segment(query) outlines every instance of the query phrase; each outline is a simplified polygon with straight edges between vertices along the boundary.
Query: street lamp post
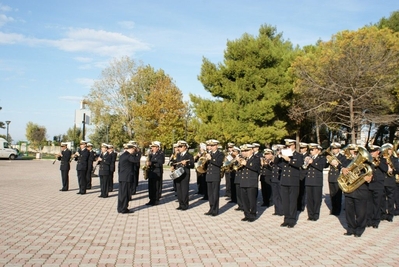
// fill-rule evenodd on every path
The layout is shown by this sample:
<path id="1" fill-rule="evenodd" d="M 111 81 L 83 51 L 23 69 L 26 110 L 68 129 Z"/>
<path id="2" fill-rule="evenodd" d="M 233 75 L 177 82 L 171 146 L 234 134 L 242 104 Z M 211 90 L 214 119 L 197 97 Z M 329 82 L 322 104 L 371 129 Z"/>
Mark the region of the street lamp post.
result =
<path id="1" fill-rule="evenodd" d="M 10 121 L 6 121 L 7 127 L 7 142 L 9 142 L 9 124 L 12 122 Z"/>

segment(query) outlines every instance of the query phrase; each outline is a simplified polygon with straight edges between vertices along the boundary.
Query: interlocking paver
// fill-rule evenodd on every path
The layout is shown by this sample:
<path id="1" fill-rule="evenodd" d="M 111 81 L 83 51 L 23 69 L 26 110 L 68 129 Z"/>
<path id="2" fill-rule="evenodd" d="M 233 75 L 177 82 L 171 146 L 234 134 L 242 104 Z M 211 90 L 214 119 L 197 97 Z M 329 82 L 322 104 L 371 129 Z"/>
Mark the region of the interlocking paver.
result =
<path id="1" fill-rule="evenodd" d="M 93 189 L 83 196 L 76 194 L 78 188 L 74 161 L 70 173 L 70 192 L 59 192 L 61 181 L 60 173 L 56 164 L 52 165 L 52 161 L 40 160 L 27 161 L 19 160 L 12 161 L 4 160 L 0 162 L 0 206 L 1 210 L 0 233 L 0 266 L 399 266 L 398 244 L 399 230 L 399 219 L 397 216 L 392 223 L 383 221 L 378 229 L 367 229 L 361 238 L 343 236 L 346 225 L 344 211 L 339 217 L 329 216 L 329 198 L 323 198 L 321 217 L 317 222 L 308 222 L 306 211 L 300 214 L 298 223 L 293 229 L 281 228 L 282 217 L 272 216 L 273 208 L 259 207 L 259 219 L 252 223 L 242 222 L 243 213 L 234 210 L 235 206 L 220 198 L 220 216 L 212 217 L 202 215 L 208 210 L 208 203 L 195 194 L 197 190 L 195 172 L 192 172 L 190 191 L 190 209 L 184 212 L 175 210 L 178 205 L 176 198 L 171 190 L 172 186 L 168 170 L 164 172 L 163 197 L 159 206 L 149 207 L 144 204 L 148 202 L 147 183 L 141 178 L 138 192 L 130 203 L 130 207 L 135 212 L 128 215 L 116 213 L 117 187 L 108 199 L 99 199 L 99 178 L 93 178 Z M 222 180 L 221 196 L 224 195 L 224 180 Z M 325 182 L 324 194 L 328 194 L 328 186 Z"/>

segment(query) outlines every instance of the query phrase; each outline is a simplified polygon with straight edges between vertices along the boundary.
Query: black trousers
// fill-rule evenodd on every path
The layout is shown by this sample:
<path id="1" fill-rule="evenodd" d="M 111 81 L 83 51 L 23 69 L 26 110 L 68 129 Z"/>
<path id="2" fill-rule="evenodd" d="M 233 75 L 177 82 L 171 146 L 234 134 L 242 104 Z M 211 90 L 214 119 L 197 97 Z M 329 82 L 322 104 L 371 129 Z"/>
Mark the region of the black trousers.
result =
<path id="1" fill-rule="evenodd" d="M 282 204 L 281 191 L 281 187 L 279 182 L 272 182 L 271 185 L 272 189 L 272 193 L 274 206 L 275 214 L 279 215 L 283 215 L 284 213 Z"/>
<path id="2" fill-rule="evenodd" d="M 295 225 L 297 220 L 297 202 L 299 191 L 299 186 L 287 186 L 281 185 L 281 192 L 282 202 L 284 217 L 284 223 L 286 223 L 290 225 Z"/>
<path id="3" fill-rule="evenodd" d="M 384 192 L 383 188 L 379 189 L 371 190 L 369 190 L 370 194 L 367 203 L 367 225 L 372 226 L 378 226 L 381 220 L 381 203 L 383 198 Z"/>
<path id="4" fill-rule="evenodd" d="M 101 175 L 99 176 L 100 182 L 100 188 L 101 192 L 100 197 L 108 197 L 108 193 L 109 187 L 108 182 L 109 184 L 109 175 Z"/>
<path id="5" fill-rule="evenodd" d="M 160 187 L 161 177 L 158 175 L 154 173 L 148 179 L 148 191 L 149 195 L 150 203 L 154 204 L 158 204 L 159 203 L 160 195 L 160 191 L 159 193 Z"/>
<path id="6" fill-rule="evenodd" d="M 227 197 L 231 197 L 231 181 L 230 183 L 231 174 L 230 172 L 226 172 L 224 176 L 225 178 L 225 188 L 226 188 L 225 192 L 225 196 Z"/>
<path id="7" fill-rule="evenodd" d="M 176 181 L 176 188 L 177 196 L 179 204 L 179 207 L 184 210 L 188 209 L 189 205 L 189 189 L 190 177 L 182 177 L 184 178 L 180 178 L 173 180 Z"/>
<path id="8" fill-rule="evenodd" d="M 113 191 L 114 183 L 114 172 L 110 172 L 112 173 L 108 176 L 109 181 L 108 179 L 108 191 L 111 192 Z"/>
<path id="9" fill-rule="evenodd" d="M 271 183 L 263 180 L 261 180 L 261 190 L 263 203 L 262 205 L 270 206 L 273 204 L 272 195 L 272 190 Z"/>
<path id="10" fill-rule="evenodd" d="M 199 194 L 206 195 L 207 193 L 207 187 L 206 178 L 206 174 L 201 174 L 197 172 L 198 190 Z"/>
<path id="11" fill-rule="evenodd" d="M 126 182 L 122 181 L 123 182 L 119 182 L 118 197 L 117 211 L 120 213 L 123 213 L 128 211 L 129 202 L 131 194 L 130 192 L 131 184 L 130 182 Z"/>
<path id="12" fill-rule="evenodd" d="M 346 196 L 345 197 L 345 209 L 346 219 L 348 227 L 347 232 L 353 234 L 361 235 L 364 231 L 366 226 L 367 218 L 367 199 L 359 199 Z"/>
<path id="13" fill-rule="evenodd" d="M 91 165 L 89 162 L 88 167 L 86 174 L 86 188 L 89 189 L 91 188 L 92 184 L 92 174 L 93 168 L 92 163 Z"/>
<path id="14" fill-rule="evenodd" d="M 392 220 L 394 215 L 394 201 L 395 203 L 394 195 L 396 187 L 396 185 L 394 186 L 384 186 L 384 193 L 383 198 L 381 202 L 381 207 L 382 219 Z M 392 178 L 385 178 L 388 179 L 394 179 Z"/>
<path id="15" fill-rule="evenodd" d="M 397 183 L 395 188 L 395 192 L 394 196 L 395 200 L 395 206 L 394 215 L 399 215 L 399 183 Z"/>
<path id="16" fill-rule="evenodd" d="M 309 219 L 318 220 L 320 216 L 320 211 L 322 200 L 322 186 L 306 186 L 307 205 L 306 205 L 308 216 Z"/>
<path id="17" fill-rule="evenodd" d="M 132 182 L 130 182 L 130 194 L 132 195 L 136 194 L 138 179 L 138 177 L 136 177 L 136 172 L 134 171 L 133 173 Z"/>
<path id="18" fill-rule="evenodd" d="M 236 195 L 237 199 L 238 208 L 243 210 L 243 206 L 242 193 L 241 189 L 240 184 L 235 184 L 236 191 Z"/>
<path id="19" fill-rule="evenodd" d="M 79 188 L 79 193 L 81 194 L 85 194 L 86 192 L 86 170 L 78 170 L 77 172 Z"/>
<path id="20" fill-rule="evenodd" d="M 69 188 L 69 170 L 61 170 L 62 184 L 62 189 L 60 190 L 67 191 Z"/>
<path id="21" fill-rule="evenodd" d="M 237 203 L 237 198 L 236 185 L 234 183 L 235 177 L 235 173 L 231 173 L 230 177 L 231 193 L 231 201 L 235 203 Z"/>
<path id="22" fill-rule="evenodd" d="M 337 182 L 329 182 L 329 191 L 331 203 L 331 209 L 330 214 L 338 216 L 340 214 L 342 206 L 342 191 L 339 187 Z"/>
<path id="23" fill-rule="evenodd" d="M 219 211 L 219 207 L 220 189 L 220 181 L 213 181 L 211 182 L 207 182 L 208 196 L 209 204 L 210 208 L 208 212 L 212 214 L 213 215 L 218 215 Z"/>
<path id="24" fill-rule="evenodd" d="M 304 211 L 306 204 L 306 189 L 305 182 L 306 178 L 301 180 L 300 179 L 299 190 L 297 202 L 297 210 L 300 211 Z"/>
<path id="25" fill-rule="evenodd" d="M 257 211 L 257 196 L 258 188 L 250 187 L 241 187 L 241 192 L 243 207 L 245 218 L 252 219 L 256 219 Z"/>

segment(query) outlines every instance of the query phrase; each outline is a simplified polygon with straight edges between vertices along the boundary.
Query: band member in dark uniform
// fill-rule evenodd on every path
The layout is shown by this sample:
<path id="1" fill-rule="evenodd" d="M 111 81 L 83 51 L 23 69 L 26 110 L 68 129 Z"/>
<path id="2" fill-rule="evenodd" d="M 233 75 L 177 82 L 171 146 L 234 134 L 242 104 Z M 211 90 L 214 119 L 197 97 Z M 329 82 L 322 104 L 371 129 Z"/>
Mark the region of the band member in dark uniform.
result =
<path id="1" fill-rule="evenodd" d="M 206 174 L 207 162 L 206 163 L 205 161 L 204 166 L 199 166 L 203 169 L 199 172 L 197 166 L 196 169 L 197 180 L 198 188 L 198 193 L 204 196 L 201 200 L 208 200 L 208 195 L 206 178 Z M 198 164 L 198 160 L 202 157 L 205 157 L 207 151 L 210 151 L 210 146 L 204 143 L 201 143 L 200 146 L 198 154 L 194 157 L 194 162 Z"/>
<path id="2" fill-rule="evenodd" d="M 342 190 L 339 188 L 337 180 L 341 172 L 342 164 L 345 160 L 345 156 L 340 153 L 341 144 L 335 142 L 330 145 L 329 151 L 326 156 L 327 160 L 327 164 L 326 167 L 330 166 L 329 173 L 328 171 L 329 192 L 331 203 L 331 208 L 330 215 L 339 216 L 341 211 L 342 203 Z"/>
<path id="3" fill-rule="evenodd" d="M 227 197 L 226 200 L 231 200 L 231 185 L 230 180 L 231 182 L 231 176 L 230 171 L 226 171 L 224 174 L 225 182 L 226 191 L 225 192 L 225 197 Z M 234 143 L 230 143 L 232 142 L 228 143 L 228 146 L 225 157 L 227 157 L 232 154 L 231 153 L 234 146 Z"/>
<path id="4" fill-rule="evenodd" d="M 148 172 L 148 185 L 149 197 L 150 201 L 145 205 L 158 205 L 161 193 L 159 191 L 162 187 L 158 184 L 162 182 L 163 170 L 163 165 L 165 162 L 165 157 L 164 153 L 160 151 L 160 141 L 154 141 L 151 145 L 151 152 L 148 156 L 148 159 L 146 163 L 149 169 Z"/>
<path id="5" fill-rule="evenodd" d="M 381 219 L 391 222 L 393 221 L 394 213 L 394 195 L 396 187 L 396 182 L 395 175 L 399 170 L 395 170 L 395 165 L 399 165 L 397 163 L 398 160 L 397 157 L 393 155 L 393 144 L 387 143 L 381 146 L 381 153 L 383 158 L 385 158 L 388 165 L 388 170 L 385 174 L 384 185 L 384 191 L 383 198 L 381 204 Z"/>
<path id="6" fill-rule="evenodd" d="M 273 159 L 271 162 L 272 170 L 271 184 L 273 201 L 274 207 L 274 212 L 272 215 L 282 216 L 284 215 L 282 203 L 281 192 L 280 179 L 281 173 L 280 164 L 280 152 L 278 148 L 275 152 L 273 150 L 269 149 L 265 149 L 265 153 L 266 155 L 271 154 Z"/>
<path id="7" fill-rule="evenodd" d="M 258 183 L 258 179 L 261 165 L 260 161 L 260 157 L 255 156 L 252 145 L 247 144 L 240 147 L 241 151 L 244 158 L 241 162 L 242 168 L 242 175 L 240 183 L 241 192 L 243 204 L 244 214 L 245 217 L 241 220 L 251 222 L 256 221 L 257 211 L 257 203 Z"/>
<path id="8" fill-rule="evenodd" d="M 220 183 L 221 181 L 221 167 L 223 163 L 224 157 L 224 153 L 218 150 L 219 141 L 215 140 L 209 140 L 208 143 L 211 149 L 210 153 L 206 155 L 208 161 L 208 165 L 206 175 L 209 203 L 210 208 L 208 212 L 205 213 L 205 215 L 217 216 L 219 212 Z"/>
<path id="9" fill-rule="evenodd" d="M 231 153 L 232 159 L 233 157 L 229 172 L 230 174 L 231 193 L 231 201 L 230 199 L 229 203 L 237 203 L 237 195 L 235 183 L 236 170 L 234 170 L 233 165 L 234 167 L 234 163 L 238 158 L 240 153 L 240 149 L 238 147 L 234 146 L 232 149 Z"/>
<path id="10" fill-rule="evenodd" d="M 172 166 L 174 166 L 172 165 L 178 161 L 176 161 L 177 157 L 178 153 L 179 155 L 179 150 L 177 146 L 178 146 L 177 143 L 175 144 L 173 144 L 173 152 L 169 159 L 169 161 L 167 165 Z M 176 192 L 176 180 L 173 180 L 173 187 L 172 191 Z M 176 194 L 175 194 L 176 196 L 178 195 Z"/>
<path id="11" fill-rule="evenodd" d="M 320 216 L 320 210 L 322 201 L 323 175 L 323 170 L 326 165 L 326 158 L 322 155 L 320 153 L 323 148 L 319 145 L 313 143 L 309 145 L 310 151 L 310 158 L 305 158 L 304 169 L 308 169 L 305 185 L 306 185 L 306 189 L 307 201 L 306 205 L 308 214 L 308 220 L 313 221 L 317 221 Z"/>
<path id="12" fill-rule="evenodd" d="M 367 226 L 369 227 L 378 228 L 379 224 L 381 220 L 381 203 L 383 198 L 384 190 L 384 182 L 386 174 L 388 171 L 388 165 L 385 158 L 380 156 L 380 146 L 373 145 L 369 147 L 370 154 L 373 158 L 373 164 L 375 168 L 373 174 L 373 178 L 369 184 L 368 188 L 370 196 L 369 196 L 367 204 Z"/>
<path id="13" fill-rule="evenodd" d="M 267 207 L 271 206 L 273 202 L 272 197 L 272 190 L 271 181 L 273 174 L 274 157 L 271 149 L 265 149 L 264 152 L 264 156 L 260 158 L 261 160 L 260 182 L 261 186 L 261 190 L 263 202 L 261 206 Z"/>
<path id="14" fill-rule="evenodd" d="M 57 155 L 59 156 L 57 158 L 60 163 L 60 168 L 62 180 L 62 187 L 59 191 L 68 191 L 69 187 L 69 177 L 70 163 L 72 152 L 68 149 L 67 144 L 68 143 L 61 143 L 61 153 Z"/>
<path id="15" fill-rule="evenodd" d="M 242 174 L 242 166 L 240 163 L 243 158 L 241 151 L 239 148 L 235 147 L 234 150 L 238 151 L 238 154 L 236 158 L 235 159 L 233 168 L 235 171 L 235 177 L 234 182 L 236 190 L 237 203 L 238 207 L 234 209 L 237 211 L 243 211 L 243 204 L 241 187 L 240 186 Z"/>
<path id="16" fill-rule="evenodd" d="M 281 149 L 281 159 L 280 164 L 281 170 L 281 190 L 282 202 L 284 214 L 284 222 L 279 226 L 284 227 L 293 228 L 297 221 L 297 202 L 299 191 L 300 168 L 304 163 L 302 155 L 295 151 L 296 141 L 291 139 L 285 139 L 286 149 Z"/>
<path id="17" fill-rule="evenodd" d="M 141 155 L 142 157 L 141 151 L 136 141 L 129 141 L 129 144 L 132 144 L 134 147 L 134 151 L 133 156 L 135 157 L 135 161 L 133 165 L 133 181 L 131 184 L 131 191 L 130 191 L 132 195 L 135 195 L 136 193 L 139 182 L 140 165 Z"/>
<path id="18" fill-rule="evenodd" d="M 252 151 L 253 149 L 253 155 L 260 158 L 263 157 L 263 153 L 260 150 L 260 144 L 258 143 L 253 143 L 251 144 L 253 148 Z"/>
<path id="19" fill-rule="evenodd" d="M 133 165 L 136 160 L 134 156 L 135 148 L 133 144 L 124 144 L 125 151 L 122 155 L 121 153 L 118 164 L 118 178 L 119 182 L 118 197 L 118 202 L 117 209 L 118 213 L 130 213 L 134 211 L 128 209 L 130 199 L 131 195 L 130 189 L 133 182 Z"/>
<path id="20" fill-rule="evenodd" d="M 369 197 L 368 183 L 372 180 L 372 174 L 362 178 L 366 181 L 362 185 L 350 193 L 345 193 L 345 211 L 346 219 L 348 227 L 347 232 L 343 234 L 347 236 L 353 235 L 360 238 L 364 231 L 367 224 L 367 201 Z M 349 172 L 349 169 L 346 167 L 342 167 L 342 174 L 346 176 Z M 355 150 L 351 149 L 352 151 L 356 151 L 359 149 L 365 149 L 354 145 L 350 145 L 355 147 Z M 370 150 L 375 150 L 371 145 Z M 372 169 L 374 169 L 371 163 L 369 163 Z"/>
<path id="21" fill-rule="evenodd" d="M 97 160 L 97 164 L 99 164 L 99 171 L 100 187 L 101 193 L 99 197 L 103 198 L 107 198 L 108 196 L 109 191 L 109 186 L 108 184 L 110 179 L 109 177 L 111 173 L 112 156 L 109 154 L 108 149 L 108 145 L 106 144 L 102 144 L 101 149 L 101 153 L 98 158 Z"/>
<path id="22" fill-rule="evenodd" d="M 171 172 L 181 167 L 185 168 L 184 169 L 184 173 L 179 177 L 175 179 L 176 183 L 176 189 L 179 205 L 176 210 L 187 210 L 189 206 L 189 193 L 190 173 L 190 169 L 194 168 L 194 159 L 192 155 L 188 151 L 189 146 L 184 140 L 179 140 L 177 145 L 179 152 L 177 155 L 176 161 L 171 168 Z"/>
<path id="23" fill-rule="evenodd" d="M 109 144 L 108 145 L 108 153 L 110 157 L 111 160 L 110 171 L 109 179 L 108 184 L 109 188 L 108 191 L 111 192 L 113 191 L 114 181 L 114 175 L 116 168 L 115 169 L 116 164 L 117 154 L 114 149 L 114 146 Z"/>
<path id="24" fill-rule="evenodd" d="M 89 143 L 87 143 L 87 148 L 90 153 L 88 161 L 88 167 L 86 175 L 86 180 L 87 184 L 86 185 L 86 189 L 91 189 L 92 185 L 92 180 L 93 164 L 97 157 L 96 153 L 93 149 L 93 144 Z"/>
<path id="25" fill-rule="evenodd" d="M 76 167 L 78 179 L 79 187 L 79 192 L 76 194 L 86 194 L 86 183 L 87 185 L 86 179 L 86 175 L 88 166 L 88 162 L 90 154 L 86 147 L 87 142 L 82 140 L 80 143 L 80 147 L 76 153 L 74 155 L 75 161 L 77 161 L 77 165 Z"/>
<path id="26" fill-rule="evenodd" d="M 301 167 L 300 170 L 300 181 L 298 198 L 297 205 L 297 211 L 304 211 L 306 204 L 306 185 L 305 187 L 306 178 L 308 170 Z M 308 151 L 308 144 L 306 143 L 300 142 L 299 145 L 299 150 L 300 148 L 299 154 L 303 155 L 303 159 L 304 159 L 310 155 Z"/>

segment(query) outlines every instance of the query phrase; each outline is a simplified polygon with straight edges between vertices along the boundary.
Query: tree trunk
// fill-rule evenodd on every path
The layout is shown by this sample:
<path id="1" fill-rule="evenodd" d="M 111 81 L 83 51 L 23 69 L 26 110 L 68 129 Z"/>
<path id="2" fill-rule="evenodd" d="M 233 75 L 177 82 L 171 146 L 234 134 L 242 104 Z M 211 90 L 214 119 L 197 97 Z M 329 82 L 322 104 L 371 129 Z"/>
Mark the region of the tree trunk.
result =
<path id="1" fill-rule="evenodd" d="M 356 136 L 355 125 L 355 121 L 353 106 L 353 97 L 350 97 L 349 111 L 350 113 L 350 119 L 351 137 L 351 142 L 352 144 L 356 144 Z"/>
<path id="2" fill-rule="evenodd" d="M 321 144 L 320 141 L 320 137 L 319 126 L 319 122 L 316 118 L 316 143 Z"/>

